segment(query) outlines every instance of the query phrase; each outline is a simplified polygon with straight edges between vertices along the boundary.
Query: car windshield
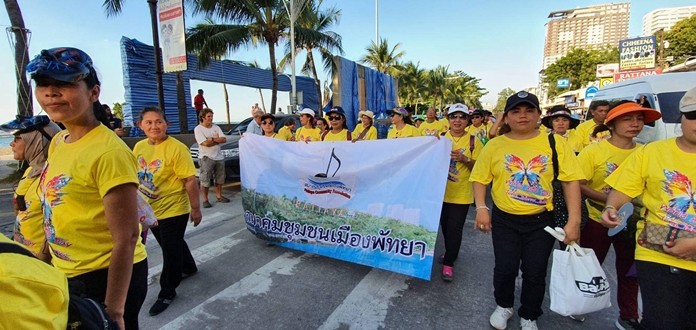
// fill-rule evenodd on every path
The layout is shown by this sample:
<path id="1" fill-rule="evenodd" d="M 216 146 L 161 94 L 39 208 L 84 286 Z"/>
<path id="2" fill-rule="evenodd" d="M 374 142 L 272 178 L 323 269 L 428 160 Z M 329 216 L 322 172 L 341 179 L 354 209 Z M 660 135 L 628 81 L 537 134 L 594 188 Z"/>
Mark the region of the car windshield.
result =
<path id="1" fill-rule="evenodd" d="M 227 135 L 242 135 L 247 129 L 249 124 L 253 118 L 252 119 L 251 117 L 244 120 L 225 133 Z"/>
<path id="2" fill-rule="evenodd" d="M 671 92 L 658 94 L 657 97 L 659 104 L 660 111 L 662 114 L 662 118 L 663 122 L 668 123 L 679 123 L 681 114 L 679 110 L 679 103 L 681 99 L 685 93 L 685 91 L 679 91 L 677 92 Z"/>

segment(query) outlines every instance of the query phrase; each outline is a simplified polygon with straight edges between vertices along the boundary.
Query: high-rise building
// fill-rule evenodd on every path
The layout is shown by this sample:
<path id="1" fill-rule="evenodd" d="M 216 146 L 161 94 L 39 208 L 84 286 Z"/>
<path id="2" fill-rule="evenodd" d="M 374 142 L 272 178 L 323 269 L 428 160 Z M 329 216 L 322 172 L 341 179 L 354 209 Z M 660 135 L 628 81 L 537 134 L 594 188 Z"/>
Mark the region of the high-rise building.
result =
<path id="1" fill-rule="evenodd" d="M 630 3 L 613 3 L 552 12 L 548 16 L 549 20 L 546 25 L 546 33 L 543 68 L 545 69 L 574 48 L 599 48 L 608 45 L 614 46 L 618 44 L 619 40 L 626 39 L 628 35 L 630 8 Z"/>
<path id="2" fill-rule="evenodd" d="M 642 35 L 647 36 L 653 35 L 657 31 L 661 29 L 668 31 L 680 20 L 691 17 L 692 15 L 696 14 L 696 5 L 690 6 L 667 8 L 657 9 L 650 12 L 643 17 Z"/>

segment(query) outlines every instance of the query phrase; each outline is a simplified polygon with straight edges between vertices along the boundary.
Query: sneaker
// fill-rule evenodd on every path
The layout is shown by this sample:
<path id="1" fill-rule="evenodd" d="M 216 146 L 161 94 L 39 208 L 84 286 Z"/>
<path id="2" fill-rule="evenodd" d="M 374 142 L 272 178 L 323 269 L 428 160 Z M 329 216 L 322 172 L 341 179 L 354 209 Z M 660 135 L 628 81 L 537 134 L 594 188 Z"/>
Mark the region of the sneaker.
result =
<path id="1" fill-rule="evenodd" d="M 615 323 L 616 328 L 620 330 L 641 329 L 642 329 L 641 325 L 640 324 L 637 320 L 633 319 L 625 320 L 621 319 L 617 319 Z"/>
<path id="2" fill-rule="evenodd" d="M 222 203 L 229 203 L 230 201 L 231 200 L 223 196 L 217 198 L 217 202 Z"/>
<path id="3" fill-rule="evenodd" d="M 491 315 L 489 321 L 492 327 L 496 329 L 501 330 L 506 329 L 508 320 L 512 317 L 513 313 L 513 308 L 505 308 L 498 306 Z"/>
<path id="4" fill-rule="evenodd" d="M 530 320 L 522 318 L 520 322 L 520 329 L 523 330 L 538 330 L 537 324 L 536 320 Z"/>
<path id="5" fill-rule="evenodd" d="M 447 265 L 443 266 L 442 275 L 442 279 L 447 282 L 451 282 L 453 279 L 453 267 L 451 266 L 445 266 Z"/>
<path id="6" fill-rule="evenodd" d="M 573 320 L 577 322 L 584 322 L 585 320 L 585 315 L 569 315 L 568 317 Z"/>
<path id="7" fill-rule="evenodd" d="M 211 208 L 212 206 L 209 201 L 204 201 L 202 204 L 203 208 Z"/>
<path id="8" fill-rule="evenodd" d="M 170 299 L 160 298 L 158 298 L 151 308 L 150 307 L 149 314 L 150 316 L 154 316 L 159 314 L 166 310 L 172 302 L 175 296 Z"/>

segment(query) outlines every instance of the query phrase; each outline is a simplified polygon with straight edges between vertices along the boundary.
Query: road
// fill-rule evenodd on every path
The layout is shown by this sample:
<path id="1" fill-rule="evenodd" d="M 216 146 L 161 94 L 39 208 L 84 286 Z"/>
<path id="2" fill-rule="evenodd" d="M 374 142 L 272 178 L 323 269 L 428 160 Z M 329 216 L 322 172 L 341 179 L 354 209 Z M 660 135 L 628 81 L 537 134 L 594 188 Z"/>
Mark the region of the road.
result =
<path id="1" fill-rule="evenodd" d="M 227 187 L 224 193 L 233 200 L 228 204 L 215 204 L 211 209 L 204 209 L 204 220 L 198 228 L 189 226 L 186 239 L 199 265 L 199 273 L 182 282 L 177 297 L 167 311 L 152 318 L 146 313 L 155 300 L 159 289 L 157 281 L 161 267 L 161 252 L 153 237 L 147 242 L 151 283 L 140 320 L 143 329 L 389 329 L 489 329 L 488 318 L 495 306 L 492 294 L 493 253 L 490 236 L 473 230 L 471 217 L 467 220 L 459 259 L 455 266 L 455 280 L 448 284 L 440 279 L 441 265 L 433 266 L 432 281 L 426 281 L 363 266 L 274 246 L 268 246 L 245 229 L 239 187 Z M 619 310 L 614 307 L 589 315 L 583 324 L 550 312 L 548 294 L 544 304 L 544 314 L 538 321 L 539 328 L 554 329 L 612 329 Z M 518 329 L 520 319 L 515 314 L 509 323 L 509 329 Z M 612 287 L 616 284 L 614 271 L 607 271 Z M 435 255 L 442 254 L 443 244 L 440 236 Z M 606 265 L 614 265 L 613 251 L 607 259 Z M 519 301 L 519 283 L 518 279 L 517 301 Z"/>

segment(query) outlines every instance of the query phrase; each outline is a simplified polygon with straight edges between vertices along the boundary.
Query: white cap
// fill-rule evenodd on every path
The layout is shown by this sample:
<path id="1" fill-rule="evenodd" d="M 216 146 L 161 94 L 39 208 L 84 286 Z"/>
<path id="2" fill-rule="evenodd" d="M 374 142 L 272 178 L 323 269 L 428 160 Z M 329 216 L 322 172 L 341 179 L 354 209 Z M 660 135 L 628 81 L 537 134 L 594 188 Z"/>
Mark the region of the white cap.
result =
<path id="1" fill-rule="evenodd" d="M 316 116 L 315 115 L 315 113 L 312 109 L 308 108 L 303 108 L 302 110 L 297 113 L 300 114 L 306 114 L 311 116 L 312 117 Z"/>
<path id="2" fill-rule="evenodd" d="M 695 87 L 686 92 L 686 93 L 682 98 L 679 104 L 679 108 L 682 113 L 696 112 L 696 87 Z"/>
<path id="3" fill-rule="evenodd" d="M 460 112 L 464 113 L 468 115 L 469 113 L 468 107 L 465 105 L 461 103 L 454 103 L 456 104 L 452 104 L 449 109 L 448 114 L 452 114 L 456 112 Z"/>

